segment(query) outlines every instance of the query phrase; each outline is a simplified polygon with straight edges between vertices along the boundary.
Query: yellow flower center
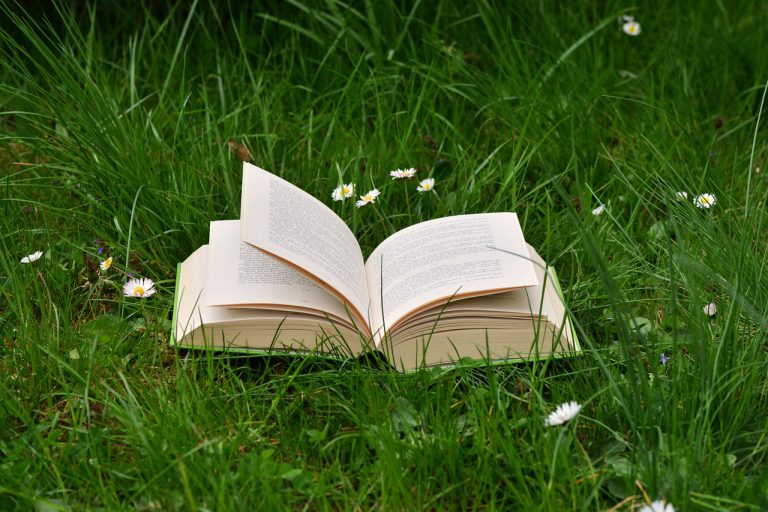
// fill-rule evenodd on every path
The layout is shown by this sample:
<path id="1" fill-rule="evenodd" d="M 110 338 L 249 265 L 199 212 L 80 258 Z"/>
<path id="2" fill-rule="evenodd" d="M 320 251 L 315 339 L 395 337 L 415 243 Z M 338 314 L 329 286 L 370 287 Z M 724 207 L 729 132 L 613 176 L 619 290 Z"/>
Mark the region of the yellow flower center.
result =
<path id="1" fill-rule="evenodd" d="M 111 257 L 102 262 L 105 270 L 109 268 L 111 265 L 113 258 Z"/>
<path id="2" fill-rule="evenodd" d="M 701 201 L 704 204 L 708 204 L 710 203 L 710 199 L 707 197 L 703 197 L 702 196 Z"/>
<path id="3" fill-rule="evenodd" d="M 144 295 L 145 291 L 143 287 L 141 286 L 136 286 L 134 290 L 134 295 L 137 296 L 141 297 Z"/>
<path id="4" fill-rule="evenodd" d="M 351 190 L 347 187 L 345 185 L 342 189 L 342 193 L 345 195 L 349 193 L 350 191 Z"/>

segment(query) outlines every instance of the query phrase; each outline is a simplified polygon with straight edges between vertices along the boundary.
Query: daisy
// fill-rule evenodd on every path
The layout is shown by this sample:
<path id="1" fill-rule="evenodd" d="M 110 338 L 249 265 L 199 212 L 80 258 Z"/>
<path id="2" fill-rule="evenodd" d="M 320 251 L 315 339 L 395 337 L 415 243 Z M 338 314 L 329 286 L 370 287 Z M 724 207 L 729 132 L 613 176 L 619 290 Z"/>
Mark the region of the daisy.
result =
<path id="1" fill-rule="evenodd" d="M 125 296 L 130 297 L 146 298 L 156 293 L 155 284 L 151 279 L 145 278 L 140 278 L 138 279 L 132 279 L 123 285 L 123 292 Z"/>
<path id="2" fill-rule="evenodd" d="M 381 194 L 377 189 L 373 189 L 364 195 L 360 196 L 360 200 L 356 201 L 356 207 L 361 207 L 367 204 L 375 202 L 375 199 Z"/>
<path id="3" fill-rule="evenodd" d="M 20 262 L 23 264 L 31 263 L 36 261 L 41 258 L 43 254 L 41 251 L 37 251 L 33 253 L 22 258 L 21 258 Z"/>
<path id="4" fill-rule="evenodd" d="M 715 196 L 710 193 L 705 193 L 697 196 L 694 200 L 695 206 L 699 208 L 708 209 L 715 205 L 717 201 Z"/>
<path id="5" fill-rule="evenodd" d="M 717 313 L 717 309 L 716 304 L 713 302 L 703 307 L 703 309 L 704 313 L 710 317 L 714 317 Z"/>
<path id="6" fill-rule="evenodd" d="M 633 19 L 632 19 L 625 22 L 622 26 L 623 31 L 628 35 L 633 36 L 638 36 L 641 32 L 641 28 L 640 24 Z"/>
<path id="7" fill-rule="evenodd" d="M 648 505 L 643 505 L 639 510 L 639 512 L 675 512 L 674 506 L 670 503 L 668 503 L 664 500 L 657 500 Z"/>
<path id="8" fill-rule="evenodd" d="M 605 205 L 601 204 L 600 205 L 593 209 L 592 212 L 592 213 L 594 216 L 598 216 L 602 214 L 605 210 Z"/>
<path id="9" fill-rule="evenodd" d="M 100 262 L 100 269 L 103 271 L 107 271 L 110 267 L 112 263 L 113 259 L 110 255 L 107 259 Z"/>
<path id="10" fill-rule="evenodd" d="M 334 189 L 332 193 L 332 197 L 334 201 L 340 201 L 346 198 L 352 197 L 354 193 L 354 186 L 352 183 L 340 185 Z"/>
<path id="11" fill-rule="evenodd" d="M 417 188 L 418 192 L 427 192 L 433 190 L 435 181 L 434 178 L 429 178 L 422 180 Z"/>
<path id="12" fill-rule="evenodd" d="M 679 201 L 686 201 L 688 198 L 688 193 L 684 191 L 678 191 L 676 195 L 676 199 Z"/>
<path id="13" fill-rule="evenodd" d="M 394 179 L 405 179 L 413 177 L 416 173 L 418 169 L 412 168 L 406 169 L 398 169 L 390 172 L 390 176 Z"/>
<path id="14" fill-rule="evenodd" d="M 554 426 L 566 423 L 574 418 L 579 412 L 582 406 L 574 401 L 561 404 L 550 414 L 545 421 L 545 426 Z"/>

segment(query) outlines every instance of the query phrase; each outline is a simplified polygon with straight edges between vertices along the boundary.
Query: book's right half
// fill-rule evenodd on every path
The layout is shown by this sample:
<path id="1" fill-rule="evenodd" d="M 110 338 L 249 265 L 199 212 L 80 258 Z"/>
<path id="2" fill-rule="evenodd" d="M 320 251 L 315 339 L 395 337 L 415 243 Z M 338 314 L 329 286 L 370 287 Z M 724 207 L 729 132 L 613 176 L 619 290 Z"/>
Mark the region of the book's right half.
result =
<path id="1" fill-rule="evenodd" d="M 499 361 L 522 361 L 545 357 L 571 355 L 581 350 L 567 313 L 555 270 L 548 266 L 533 248 L 525 245 L 537 279 L 537 284 L 517 289 L 468 298 L 450 300 L 418 312 L 396 325 L 383 339 L 381 348 L 396 368 L 406 371 L 425 366 L 452 365 L 463 359 Z"/>
<path id="2" fill-rule="evenodd" d="M 423 222 L 399 231 L 385 240 L 373 251 L 365 265 L 366 277 L 371 304 L 370 311 L 372 332 L 380 339 L 385 332 L 392 333 L 413 317 L 427 309 L 460 299 L 500 293 L 539 284 L 518 219 L 515 213 L 501 212 L 452 216 Z"/>

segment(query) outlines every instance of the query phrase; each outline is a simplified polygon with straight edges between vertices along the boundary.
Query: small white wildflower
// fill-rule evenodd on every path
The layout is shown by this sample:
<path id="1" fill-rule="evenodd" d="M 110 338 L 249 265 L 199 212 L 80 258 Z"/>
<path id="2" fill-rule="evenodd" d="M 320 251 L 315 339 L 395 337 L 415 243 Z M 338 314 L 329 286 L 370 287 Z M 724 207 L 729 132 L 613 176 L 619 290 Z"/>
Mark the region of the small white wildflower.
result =
<path id="1" fill-rule="evenodd" d="M 643 505 L 639 510 L 639 512 L 675 512 L 674 506 L 664 500 L 657 500 L 648 505 Z"/>
<path id="2" fill-rule="evenodd" d="M 641 32 L 641 27 L 639 23 L 638 23 L 634 19 L 627 21 L 622 25 L 622 29 L 627 35 L 634 36 L 638 36 Z"/>
<path id="3" fill-rule="evenodd" d="M 375 200 L 380 194 L 379 189 L 373 189 L 364 195 L 360 196 L 360 200 L 356 201 L 356 207 L 360 208 L 361 207 L 367 204 L 375 202 Z"/>
<path id="4" fill-rule="evenodd" d="M 634 17 L 630 15 L 624 15 L 620 17 L 622 23 L 626 23 L 629 22 L 634 21 Z"/>
<path id="5" fill-rule="evenodd" d="M 710 317 L 714 317 L 715 316 L 717 312 L 717 308 L 715 303 L 711 301 L 711 303 L 703 307 L 703 309 L 704 313 Z"/>
<path id="6" fill-rule="evenodd" d="M 128 281 L 123 287 L 123 292 L 125 296 L 130 297 L 146 298 L 156 293 L 155 284 L 151 279 L 145 278 L 141 278 L 137 279 L 135 278 Z"/>
<path id="7" fill-rule="evenodd" d="M 106 259 L 100 262 L 100 268 L 103 272 L 109 269 L 113 261 L 113 256 L 112 258 L 111 256 Z"/>
<path id="8" fill-rule="evenodd" d="M 435 181 L 434 178 L 428 178 L 423 180 L 422 180 L 417 188 L 417 191 L 422 192 L 427 192 L 433 190 Z"/>
<path id="9" fill-rule="evenodd" d="M 412 168 L 406 169 L 400 169 L 394 170 L 390 172 L 390 176 L 394 179 L 405 179 L 413 177 L 416 173 L 418 169 Z"/>
<path id="10" fill-rule="evenodd" d="M 678 201 L 686 201 L 688 198 L 688 193 L 684 191 L 678 191 L 676 195 L 677 202 Z"/>
<path id="11" fill-rule="evenodd" d="M 694 200 L 695 207 L 706 209 L 710 208 L 717 203 L 717 199 L 713 194 L 709 193 L 699 194 Z"/>
<path id="12" fill-rule="evenodd" d="M 605 209 L 606 208 L 604 204 L 601 204 L 592 210 L 592 214 L 595 216 L 598 216 L 604 213 Z"/>
<path id="13" fill-rule="evenodd" d="M 574 418 L 580 411 L 582 406 L 574 401 L 561 404 L 550 414 L 545 421 L 545 426 L 554 426 L 566 423 Z"/>
<path id="14" fill-rule="evenodd" d="M 346 198 L 352 197 L 354 193 L 354 185 L 350 183 L 351 184 L 344 184 L 340 185 L 334 189 L 332 193 L 332 197 L 334 201 L 341 201 Z"/>
<path id="15" fill-rule="evenodd" d="M 23 264 L 31 263 L 36 261 L 41 258 L 43 254 L 42 251 L 37 251 L 33 253 L 22 258 L 21 258 L 20 262 Z"/>

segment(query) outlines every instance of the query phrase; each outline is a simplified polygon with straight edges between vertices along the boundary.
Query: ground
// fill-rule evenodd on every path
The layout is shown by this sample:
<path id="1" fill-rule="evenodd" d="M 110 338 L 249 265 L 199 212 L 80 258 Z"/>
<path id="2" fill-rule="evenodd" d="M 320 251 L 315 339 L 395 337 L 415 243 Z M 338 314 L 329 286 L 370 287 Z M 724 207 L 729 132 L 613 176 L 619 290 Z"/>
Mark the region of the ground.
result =
<path id="1" fill-rule="evenodd" d="M 765 10 L 748 1 L 690 3 L 550 2 L 290 2 L 249 6 L 210 2 L 129 4 L 71 2 L 63 6 L 21 6 L 0 1 L 0 244 L 0 508 L 26 510 L 241 510 L 245 509 L 398 510 L 633 510 L 662 498 L 679 510 L 768 509 L 766 338 L 768 292 L 765 255 L 766 135 L 763 113 L 768 63 Z M 243 359 L 174 350 L 168 342 L 177 263 L 206 241 L 210 220 L 239 218 L 241 161 L 251 161 L 289 180 L 333 207 L 357 235 L 366 254 L 391 233 L 417 222 L 457 213 L 517 211 L 527 240 L 556 268 L 584 350 L 580 357 L 511 365 L 426 369 L 403 376 L 372 355 L 339 363 L 304 357 Z M 334 202 L 331 192 L 343 182 L 382 191 L 376 202 L 357 209 L 351 200 Z M 389 178 L 390 170 L 413 167 L 435 187 L 425 194 Z M 144 299 L 122 295 L 129 274 L 154 280 L 158 292 Z M 558 405 L 573 400 L 582 406 L 576 417 L 561 425 L 544 425 Z M 624 32 L 630 15 L 641 29 Z M 40 250 L 39 260 L 21 263 L 21 259 Z"/>

